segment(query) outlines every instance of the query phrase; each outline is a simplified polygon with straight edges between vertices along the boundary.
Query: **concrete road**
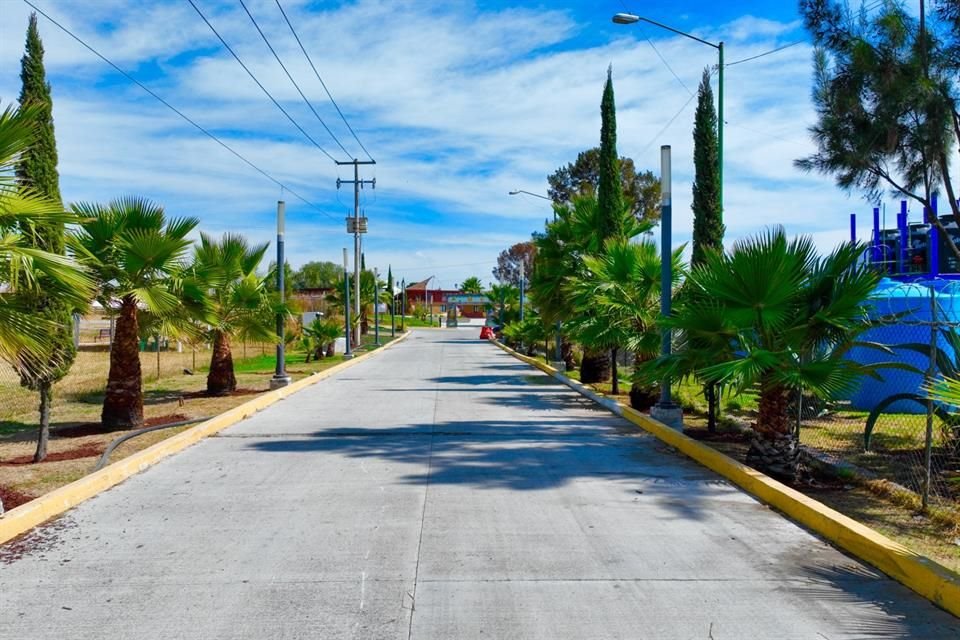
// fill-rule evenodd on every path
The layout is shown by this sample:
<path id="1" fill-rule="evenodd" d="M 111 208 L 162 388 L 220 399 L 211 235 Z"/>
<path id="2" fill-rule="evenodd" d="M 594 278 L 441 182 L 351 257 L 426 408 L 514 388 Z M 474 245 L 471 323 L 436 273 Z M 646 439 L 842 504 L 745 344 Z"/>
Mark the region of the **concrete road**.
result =
<path id="1" fill-rule="evenodd" d="M 478 342 L 473 330 L 419 331 L 397 347 L 289 398 L 246 421 L 142 473 L 0 551 L 0 639 L 412 638 L 417 639 L 730 639 L 959 638 L 960 622 L 892 581 L 838 551 L 705 470 L 490 345 Z"/>

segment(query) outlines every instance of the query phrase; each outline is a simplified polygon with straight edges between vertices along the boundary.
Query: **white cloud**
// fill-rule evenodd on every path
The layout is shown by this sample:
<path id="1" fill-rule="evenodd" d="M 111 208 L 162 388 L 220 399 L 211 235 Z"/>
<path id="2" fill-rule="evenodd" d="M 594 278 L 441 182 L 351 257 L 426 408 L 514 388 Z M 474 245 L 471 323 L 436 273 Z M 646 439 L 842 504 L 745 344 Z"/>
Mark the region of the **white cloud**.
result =
<path id="1" fill-rule="evenodd" d="M 546 202 L 506 195 L 515 188 L 546 192 L 546 175 L 598 141 L 600 96 L 606 67 L 612 62 L 617 96 L 620 152 L 657 172 L 660 143 L 673 145 L 676 238 L 689 238 L 693 101 L 658 138 L 659 131 L 690 97 L 641 37 L 649 34 L 689 90 L 695 91 L 704 67 L 717 63 L 714 50 L 683 38 L 622 28 L 607 42 L 585 46 L 578 38 L 584 28 L 567 11 L 518 8 L 484 12 L 466 0 L 437 5 L 410 1 L 363 0 L 318 10 L 310 3 L 283 2 L 330 89 L 379 164 L 363 173 L 377 178 L 377 190 L 362 195 L 371 222 L 368 261 L 414 267 L 413 278 L 444 269 L 452 282 L 476 272 L 486 278 L 500 248 L 527 238 L 551 212 Z M 161 199 L 176 213 L 196 213 L 209 231 L 242 230 L 258 240 L 270 240 L 278 188 L 115 74 L 83 48 L 40 19 L 51 77 L 65 198 L 106 200 L 131 191 Z M 349 243 L 341 220 L 353 201 L 349 190 L 335 191 L 336 177 L 353 177 L 312 148 L 266 99 L 188 6 L 183 2 L 133 3 L 112 0 L 98 3 L 43 2 L 42 7 L 263 168 L 318 205 L 332 220 L 287 196 L 289 210 L 288 253 L 295 264 L 314 259 L 339 260 L 339 248 Z M 868 208 L 838 192 L 827 178 L 799 174 L 791 162 L 813 150 L 805 130 L 814 118 L 810 102 L 810 48 L 803 44 L 726 70 L 725 220 L 731 237 L 777 222 L 825 241 L 845 232 L 849 210 Z M 337 149 L 300 100 L 241 9 L 232 2 L 201 1 L 199 5 L 267 87 L 331 154 Z M 248 5 L 302 87 L 349 150 L 357 150 L 271 1 Z M 746 15 L 720 28 L 699 31 L 727 41 L 727 60 L 748 57 L 778 46 L 799 24 Z M 16 96 L 27 8 L 7 1 L 0 31 L 0 59 L 8 61 L 0 78 L 0 96 Z"/>

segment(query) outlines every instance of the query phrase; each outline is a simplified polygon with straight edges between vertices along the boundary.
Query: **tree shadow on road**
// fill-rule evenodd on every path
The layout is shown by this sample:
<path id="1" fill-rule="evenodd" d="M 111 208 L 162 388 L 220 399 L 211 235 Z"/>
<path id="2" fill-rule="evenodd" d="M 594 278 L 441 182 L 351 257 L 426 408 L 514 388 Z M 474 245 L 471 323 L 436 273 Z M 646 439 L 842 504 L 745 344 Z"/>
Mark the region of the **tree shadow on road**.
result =
<path id="1" fill-rule="evenodd" d="M 410 470 L 398 478 L 401 483 L 419 485 L 433 484 L 464 485 L 483 490 L 502 489 L 518 491 L 546 490 L 581 481 L 601 481 L 615 484 L 614 492 L 631 501 L 641 495 L 647 501 L 660 502 L 679 519 L 702 519 L 710 498 L 737 493 L 732 487 L 709 472 L 676 455 L 653 438 L 637 433 L 613 416 L 599 413 L 596 417 L 552 417 L 536 420 L 484 419 L 411 424 L 383 429 L 358 427 L 325 429 L 304 437 L 268 438 L 248 443 L 249 448 L 268 453 L 295 453 L 314 452 L 368 459 L 373 458 L 410 465 Z"/>

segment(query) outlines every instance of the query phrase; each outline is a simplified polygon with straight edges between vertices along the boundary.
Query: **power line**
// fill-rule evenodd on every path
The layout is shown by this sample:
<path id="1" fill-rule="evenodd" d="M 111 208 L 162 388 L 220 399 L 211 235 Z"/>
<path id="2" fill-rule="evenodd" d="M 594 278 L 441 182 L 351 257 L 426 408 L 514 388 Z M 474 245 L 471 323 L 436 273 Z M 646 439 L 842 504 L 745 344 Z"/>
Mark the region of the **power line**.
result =
<path id="1" fill-rule="evenodd" d="M 270 93 L 243 62 L 240 58 L 228 44 L 202 12 L 193 0 L 187 0 L 201 18 L 240 65 L 264 93 L 273 103 L 308 140 L 333 162 L 337 160 L 309 135 L 292 117 L 284 108 Z"/>
<path id="2" fill-rule="evenodd" d="M 305 95 L 284 64 L 262 30 L 254 17 L 247 7 L 243 0 L 239 0 L 240 4 L 248 16 L 269 49 L 289 79 L 311 111 L 316 118 L 339 147 L 349 158 L 352 155 L 344 146 L 319 115 L 313 105 Z"/>
<path id="3" fill-rule="evenodd" d="M 340 221 L 324 211 L 317 205 L 306 199 L 288 186 L 281 182 L 265 171 L 189 117 L 103 55 L 82 39 L 58 22 L 29 0 L 22 0 L 29 6 L 119 73 L 158 101 L 253 169 L 278 186 L 285 189 L 301 201 L 339 224 Z"/>
<path id="4" fill-rule="evenodd" d="M 671 66 L 650 38 L 643 29 L 643 36 L 646 41 L 654 51 L 663 64 L 688 94 L 692 95 L 693 93 L 673 69 Z M 624 1 L 621 0 L 621 4 L 628 13 L 631 11 Z"/>
<path id="5" fill-rule="evenodd" d="M 674 122 L 683 112 L 696 96 L 696 94 L 691 94 L 685 103 L 681 107 L 660 130 L 641 150 L 641 154 L 647 151 Z"/>
<path id="6" fill-rule="evenodd" d="M 678 75 L 660 52 L 653 42 L 648 36 L 644 35 L 644 38 L 653 49 L 663 64 L 688 94 L 692 96 L 693 92 L 689 88 Z"/>
<path id="7" fill-rule="evenodd" d="M 762 53 L 746 58 L 725 64 L 727 67 L 736 65 L 751 61 L 766 56 L 776 53 L 800 44 L 802 44 L 806 41 L 798 40 Z"/>
<path id="8" fill-rule="evenodd" d="M 425 265 L 407 266 L 393 267 L 394 269 L 399 270 L 430 269 L 442 269 L 469 266 L 475 266 L 495 264 L 498 260 L 494 259 L 480 262 L 455 264 L 437 265 Z"/>
<path id="9" fill-rule="evenodd" d="M 339 115 L 357 143 L 370 160 L 374 160 L 372 156 L 367 150 L 360 140 L 340 109 L 316 68 L 282 6 L 279 0 L 275 1 L 289 28 L 305 56 L 309 64 Z"/>

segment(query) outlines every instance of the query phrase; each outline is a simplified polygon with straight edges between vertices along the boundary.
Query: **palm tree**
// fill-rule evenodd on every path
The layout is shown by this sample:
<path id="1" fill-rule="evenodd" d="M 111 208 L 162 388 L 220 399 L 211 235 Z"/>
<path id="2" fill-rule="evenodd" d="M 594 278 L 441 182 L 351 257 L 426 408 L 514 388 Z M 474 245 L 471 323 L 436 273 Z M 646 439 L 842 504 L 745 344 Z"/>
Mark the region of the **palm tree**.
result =
<path id="1" fill-rule="evenodd" d="M 803 237 L 788 241 L 781 227 L 736 243 L 730 253 L 710 252 L 703 264 L 694 268 L 687 279 L 690 292 L 678 305 L 670 323 L 688 338 L 697 340 L 699 352 L 691 358 L 682 352 L 661 362 L 671 374 L 694 362 L 699 368 L 698 374 L 705 382 L 731 386 L 737 392 L 750 388 L 759 388 L 759 412 L 746 462 L 777 477 L 795 479 L 800 451 L 789 411 L 791 397 L 799 388 L 828 399 L 846 392 L 864 375 L 877 375 L 872 370 L 844 358 L 844 354 L 867 325 L 867 301 L 878 280 L 878 275 L 858 262 L 863 248 L 855 244 L 843 245 L 825 257 L 818 256 L 810 239 Z M 712 355 L 704 352 L 707 344 L 715 346 Z"/>
<path id="2" fill-rule="evenodd" d="M 510 347 L 517 348 L 523 346 L 530 357 L 536 355 L 536 349 L 539 344 L 543 344 L 547 338 L 547 331 L 541 316 L 533 311 L 527 311 L 523 320 L 518 319 L 506 325 L 503 329 L 503 336 Z"/>
<path id="3" fill-rule="evenodd" d="M 644 239 L 637 243 L 615 238 L 608 242 L 602 254 L 583 257 L 584 268 L 582 272 L 572 277 L 568 287 L 576 318 L 570 323 L 571 332 L 585 345 L 598 349 L 614 349 L 612 386 L 614 395 L 620 392 L 616 367 L 616 351 L 623 347 L 634 354 L 635 367 L 640 368 L 645 362 L 655 359 L 660 347 L 661 337 L 657 320 L 660 312 L 661 264 L 658 247 L 651 239 Z M 651 385 L 635 380 L 631 388 L 631 406 L 638 409 L 648 409 L 656 399 Z M 674 282 L 679 282 L 682 247 L 673 253 Z"/>
<path id="4" fill-rule="evenodd" d="M 325 319 L 315 318 L 312 323 L 304 328 L 304 334 L 310 340 L 313 352 L 314 358 L 319 359 L 324 356 L 331 357 L 334 355 L 334 344 L 344 331 L 342 319 L 334 318 L 327 318 Z"/>
<path id="5" fill-rule="evenodd" d="M 39 372 L 50 359 L 52 345 L 48 337 L 56 330 L 56 325 L 33 312 L 18 293 L 39 292 L 42 285 L 44 295 L 58 298 L 79 308 L 85 308 L 93 294 L 93 282 L 89 275 L 70 258 L 38 249 L 30 240 L 31 230 L 39 225 L 54 223 L 62 224 L 76 222 L 76 217 L 34 190 L 17 184 L 15 176 L 15 165 L 20 155 L 29 148 L 35 138 L 35 108 L 28 107 L 15 110 L 8 105 L 0 114 L 0 358 L 20 368 L 31 368 Z"/>
<path id="6" fill-rule="evenodd" d="M 219 241 L 201 232 L 200 244 L 196 247 L 191 271 L 199 281 L 205 283 L 210 304 L 209 339 L 213 346 L 207 382 L 207 393 L 213 395 L 221 395 L 237 390 L 231 349 L 231 339 L 241 335 L 254 340 L 271 341 L 276 339 L 273 310 L 265 276 L 258 276 L 257 271 L 270 243 L 251 246 L 241 234 L 225 233 Z"/>
<path id="7" fill-rule="evenodd" d="M 465 293 L 478 294 L 482 293 L 483 289 L 482 283 L 478 277 L 472 276 L 465 279 L 461 285 L 460 289 Z"/>
<path id="8" fill-rule="evenodd" d="M 138 344 L 138 313 L 140 308 L 162 315 L 175 313 L 181 303 L 178 279 L 172 276 L 181 272 L 183 259 L 191 243 L 186 237 L 198 223 L 196 218 L 167 218 L 161 206 L 144 198 L 125 197 L 104 205 L 92 203 L 78 203 L 72 208 L 82 218 L 75 239 L 99 285 L 98 298 L 105 308 L 111 308 L 117 300 L 119 307 L 114 340 L 110 353 L 110 365 L 101 421 L 106 429 L 139 427 L 143 422 L 142 376 Z"/>
<path id="9" fill-rule="evenodd" d="M 568 321 L 578 317 L 595 315 L 598 311 L 589 307 L 574 309 L 569 288 L 571 279 L 580 276 L 587 278 L 584 265 L 585 256 L 603 254 L 604 242 L 597 231 L 603 221 L 596 197 L 590 194 L 575 197 L 570 205 L 555 205 L 556 220 L 547 225 L 546 232 L 535 238 L 537 253 L 530 286 L 531 299 L 540 310 L 547 322 Z M 584 344 L 580 375 L 584 382 L 601 382 L 610 378 L 610 348 Z M 631 239 L 649 230 L 652 226 L 649 222 L 637 220 L 630 212 L 630 208 L 626 205 L 621 212 L 621 218 L 615 226 L 621 231 L 612 241 Z M 572 356 L 568 347 L 566 359 Z"/>
<path id="10" fill-rule="evenodd" d="M 486 293 L 489 302 L 485 303 L 485 308 L 489 313 L 493 313 L 501 327 L 519 318 L 519 288 L 507 282 L 498 284 L 492 284 L 490 290 Z"/>

